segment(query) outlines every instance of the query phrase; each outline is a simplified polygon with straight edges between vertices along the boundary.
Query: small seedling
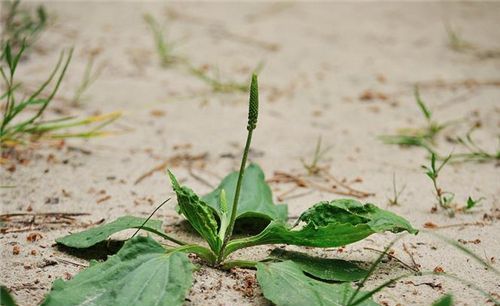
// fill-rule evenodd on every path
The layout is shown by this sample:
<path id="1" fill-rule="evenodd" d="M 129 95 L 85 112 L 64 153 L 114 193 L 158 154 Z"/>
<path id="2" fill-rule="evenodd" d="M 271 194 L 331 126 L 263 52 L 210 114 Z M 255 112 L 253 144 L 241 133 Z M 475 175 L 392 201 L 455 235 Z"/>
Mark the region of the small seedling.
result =
<path id="1" fill-rule="evenodd" d="M 418 87 L 415 87 L 415 96 L 416 102 L 427 123 L 425 127 L 417 129 L 407 129 L 401 130 L 401 133 L 397 135 L 384 135 L 379 137 L 385 144 L 392 144 L 409 147 L 420 147 L 426 149 L 430 155 L 435 155 L 436 159 L 443 160 L 447 158 L 437 152 L 436 145 L 436 136 L 444 129 L 459 122 L 461 120 L 453 120 L 442 123 L 436 122 L 433 118 L 432 113 L 428 106 L 422 100 L 419 93 Z M 465 148 L 470 152 L 455 153 L 449 158 L 451 162 L 471 162 L 469 161 L 483 162 L 495 160 L 500 160 L 500 136 L 499 139 L 499 147 L 496 152 L 492 153 L 486 151 L 478 146 L 472 138 L 472 133 L 477 127 L 475 124 L 464 137 L 458 137 L 454 140 Z"/>
<path id="2" fill-rule="evenodd" d="M 450 192 L 444 191 L 439 187 L 437 181 L 439 173 L 450 159 L 452 155 L 450 155 L 436 168 L 436 155 L 431 153 L 431 163 L 430 167 L 422 165 L 422 168 L 426 170 L 426 175 L 432 180 L 433 186 L 435 190 L 435 194 L 437 202 L 433 209 L 435 211 L 438 207 L 437 205 L 446 210 L 450 210 L 450 215 L 453 215 L 453 211 L 449 209 L 451 209 L 451 205 L 454 198 L 454 194 Z"/>
<path id="3" fill-rule="evenodd" d="M 187 67 L 191 74 L 208 84 L 211 87 L 213 92 L 220 92 L 224 93 L 235 92 L 245 92 L 248 88 L 246 83 L 241 83 L 234 81 L 222 81 L 216 72 L 216 76 L 212 76 L 207 70 L 208 69 L 194 67 L 186 61 L 185 63 Z M 256 72 L 257 72 L 261 69 L 257 67 Z"/>
<path id="4" fill-rule="evenodd" d="M 427 123 L 426 126 L 418 129 L 403 129 L 399 135 L 386 135 L 379 137 L 385 144 L 392 144 L 404 146 L 413 146 L 425 148 L 429 153 L 437 155 L 436 150 L 434 147 L 436 137 L 442 130 L 451 125 L 456 124 L 457 120 L 440 123 L 434 120 L 432 112 L 421 98 L 418 86 L 415 86 L 414 93 L 416 102 Z"/>
<path id="5" fill-rule="evenodd" d="M 322 144 L 321 137 L 318 137 L 318 139 L 316 145 L 315 150 L 311 159 L 310 162 L 306 162 L 303 158 L 301 161 L 303 166 L 307 171 L 308 175 L 317 175 L 321 170 L 321 169 L 318 165 L 319 162 L 323 159 L 325 154 L 332 148 L 328 147 L 324 149 L 321 148 Z"/>
<path id="6" fill-rule="evenodd" d="M 500 49 L 485 49 L 479 46 L 464 39 L 461 33 L 448 24 L 447 23 L 446 28 L 448 36 L 448 45 L 450 49 L 456 52 L 466 54 L 472 55 L 480 59 L 498 58 L 500 55 Z"/>
<path id="7" fill-rule="evenodd" d="M 3 1 L 1 4 L 2 10 L 1 21 L 2 25 L 1 44 L 1 49 L 4 49 L 8 41 L 10 45 L 15 51 L 20 49 L 24 44 L 24 48 L 30 47 L 38 38 L 40 34 L 45 28 L 47 24 L 47 13 L 42 5 L 38 6 L 34 15 L 32 11 L 20 7 L 20 0 L 16 0 L 12 1 Z"/>
<path id="8" fill-rule="evenodd" d="M 484 198 L 477 199 L 479 200 L 474 200 L 469 196 L 467 200 L 466 206 L 461 208 L 457 208 L 453 203 L 455 195 L 454 193 L 442 190 L 438 185 L 437 181 L 440 172 L 443 168 L 451 159 L 452 155 L 450 155 L 442 161 L 440 165 L 436 167 L 436 158 L 435 154 L 431 154 L 431 163 L 430 167 L 423 165 L 422 164 L 422 168 L 426 170 L 426 174 L 432 181 L 435 192 L 437 202 L 432 211 L 437 211 L 438 206 L 447 211 L 450 216 L 454 216 L 456 211 L 462 211 L 471 209 Z"/>
<path id="9" fill-rule="evenodd" d="M 498 150 L 494 153 L 490 153 L 478 146 L 472 137 L 472 133 L 477 129 L 477 125 L 474 125 L 467 133 L 464 137 L 457 137 L 456 141 L 464 146 L 469 152 L 465 153 L 458 153 L 453 155 L 453 161 L 473 161 L 484 162 L 492 160 L 500 161 L 500 135 L 498 138 Z"/>
<path id="10" fill-rule="evenodd" d="M 0 95 L 0 99 L 5 101 L 3 108 L 3 114 L 0 125 L 0 144 L 4 145 L 22 142 L 23 136 L 30 135 L 39 137 L 43 135 L 56 138 L 81 137 L 87 138 L 105 134 L 101 129 L 121 116 L 118 112 L 105 115 L 93 116 L 82 119 L 74 119 L 71 117 L 60 118 L 47 121 L 42 121 L 42 116 L 58 91 L 71 59 L 72 53 L 72 49 L 68 52 L 62 52 L 55 67 L 45 82 L 44 82 L 30 95 L 19 100 L 16 91 L 21 85 L 15 81 L 15 75 L 17 68 L 26 46 L 23 44 L 17 53 L 13 53 L 9 42 L 7 42 L 0 58 L 2 62 L 0 69 L 0 73 L 5 84 L 6 92 Z M 85 132 L 56 134 L 55 131 L 80 126 L 85 126 L 97 123 L 99 124 L 95 127 Z M 48 96 L 42 96 L 43 91 L 46 90 L 53 80 L 55 80 L 55 85 Z M 34 110 L 34 114 L 29 113 Z"/>
<path id="11" fill-rule="evenodd" d="M 400 205 L 399 198 L 406 188 L 406 185 L 404 185 L 398 192 L 396 181 L 396 175 L 397 174 L 393 173 L 393 196 L 392 198 L 388 199 L 389 205 L 394 206 L 398 206 Z"/>
<path id="12" fill-rule="evenodd" d="M 445 28 L 448 35 L 448 45 L 451 50 L 458 52 L 468 52 L 474 50 L 476 50 L 476 46 L 475 46 L 471 43 L 463 38 L 463 36 L 455 29 L 450 25 L 446 24 Z"/>
<path id="13" fill-rule="evenodd" d="M 95 305 L 182 305 L 191 286 L 194 267 L 186 253 L 196 254 L 204 264 L 219 269 L 229 269 L 235 267 L 254 269 L 265 298 L 277 305 L 376 305 L 370 296 L 366 297 L 360 289 L 355 290 L 349 282 L 362 279 L 369 273 L 351 261 L 317 258 L 300 253 L 281 250 L 272 252 L 266 260 L 239 259 L 232 256 L 235 251 L 261 245 L 282 244 L 325 248 L 343 246 L 363 239 L 375 233 L 390 232 L 397 233 L 405 231 L 417 233 L 407 220 L 372 204 L 363 204 L 351 199 L 341 199 L 319 202 L 301 214 L 294 226 L 288 224 L 287 205 L 277 205 L 273 202 L 271 190 L 265 180 L 263 171 L 255 164 L 246 165 L 253 133 L 257 125 L 259 103 L 257 77 L 253 75 L 250 90 L 249 114 L 247 125 L 247 138 L 239 171 L 227 175 L 215 190 L 201 197 L 188 188 L 179 184 L 175 176 L 169 172 L 174 191 L 177 195 L 178 210 L 207 244 L 201 245 L 182 241 L 161 230 L 161 221 L 128 216 L 122 217 L 110 223 L 57 239 L 58 243 L 69 247 L 83 249 L 104 241 L 115 232 L 133 228 L 151 232 L 174 244 L 162 245 L 149 237 L 137 236 L 127 241 L 119 252 L 103 263 L 95 263 L 69 281 L 57 280 L 42 305 L 75 305 L 90 301 Z M 233 233 L 239 222 L 251 217 L 254 224 L 265 223 L 266 227 L 257 234 L 234 237 Z M 364 297 L 362 301 L 349 299 L 353 294 Z"/>
<path id="14" fill-rule="evenodd" d="M 465 210 L 469 210 L 473 208 L 480 202 L 485 199 L 482 197 L 476 200 L 469 196 L 467 200 Z"/>
<path id="15" fill-rule="evenodd" d="M 246 82 L 239 82 L 231 80 L 222 80 L 217 71 L 214 74 L 204 67 L 197 67 L 187 58 L 179 56 L 173 54 L 175 43 L 169 40 L 165 39 L 163 28 L 153 16 L 149 14 L 144 15 L 145 23 L 147 23 L 153 34 L 157 53 L 160 59 L 161 66 L 165 68 L 169 67 L 174 64 L 180 64 L 185 67 L 190 74 L 209 85 L 213 92 L 229 93 L 234 92 L 246 92 L 248 88 Z M 257 65 L 257 66 L 253 73 L 258 74 L 263 67 L 263 61 Z"/>
<path id="16" fill-rule="evenodd" d="M 175 44 L 170 41 L 165 39 L 165 35 L 162 27 L 153 16 L 149 14 L 144 14 L 144 20 L 150 29 L 153 35 L 158 56 L 159 56 L 161 65 L 163 67 L 167 67 L 174 63 L 178 61 L 177 57 L 173 55 L 173 51 Z"/>

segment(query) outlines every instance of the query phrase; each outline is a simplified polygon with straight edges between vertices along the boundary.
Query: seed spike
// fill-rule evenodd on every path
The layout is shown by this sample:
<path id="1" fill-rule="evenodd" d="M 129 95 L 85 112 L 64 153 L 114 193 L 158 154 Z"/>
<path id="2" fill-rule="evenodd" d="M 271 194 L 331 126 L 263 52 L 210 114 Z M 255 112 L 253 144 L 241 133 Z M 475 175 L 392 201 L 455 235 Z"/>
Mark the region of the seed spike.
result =
<path id="1" fill-rule="evenodd" d="M 247 131 L 254 130 L 256 127 L 258 116 L 259 101 L 258 92 L 258 78 L 256 74 L 253 74 L 250 89 L 249 106 Z"/>

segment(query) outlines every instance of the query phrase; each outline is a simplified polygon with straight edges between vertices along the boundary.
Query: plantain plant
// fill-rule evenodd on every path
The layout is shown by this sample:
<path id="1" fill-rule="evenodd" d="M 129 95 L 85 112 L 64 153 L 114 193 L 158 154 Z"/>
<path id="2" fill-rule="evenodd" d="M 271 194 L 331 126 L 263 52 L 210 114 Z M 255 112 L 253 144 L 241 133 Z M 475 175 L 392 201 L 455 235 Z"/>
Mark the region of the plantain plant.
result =
<path id="1" fill-rule="evenodd" d="M 340 199 L 320 202 L 303 212 L 293 226 L 288 224 L 287 205 L 273 203 L 271 190 L 265 181 L 263 172 L 257 164 L 246 165 L 252 137 L 257 124 L 259 103 L 257 77 L 254 73 L 250 86 L 249 113 L 247 128 L 248 134 L 239 172 L 232 173 L 225 177 L 217 188 L 205 196 L 199 196 L 186 186 L 181 186 L 172 172 L 168 173 L 177 196 L 178 210 L 205 241 L 203 245 L 185 242 L 162 230 L 162 221 L 126 216 L 104 225 L 57 239 L 58 244 L 83 250 L 104 241 L 114 233 L 132 228 L 145 230 L 169 241 L 165 245 L 148 236 L 134 236 L 126 242 L 116 255 L 111 256 L 104 262 L 93 262 L 89 267 L 68 281 L 57 280 L 43 302 L 45 306 L 64 305 L 182 305 L 193 281 L 192 274 L 195 267 L 186 254 L 196 254 L 201 260 L 202 264 L 219 269 L 241 268 L 256 269 L 257 279 L 265 298 L 277 305 L 377 305 L 367 293 L 353 287 L 350 282 L 365 279 L 371 273 L 353 262 L 335 259 L 316 258 L 302 253 L 276 249 L 264 260 L 234 258 L 233 253 L 238 250 L 260 245 L 281 244 L 325 248 L 343 246 L 363 239 L 375 233 L 390 232 L 397 233 L 405 231 L 414 234 L 418 233 L 407 220 L 372 204 L 363 204 L 351 199 Z M 267 226 L 256 235 L 247 234 L 235 237 L 234 231 L 244 219 L 264 222 Z"/>

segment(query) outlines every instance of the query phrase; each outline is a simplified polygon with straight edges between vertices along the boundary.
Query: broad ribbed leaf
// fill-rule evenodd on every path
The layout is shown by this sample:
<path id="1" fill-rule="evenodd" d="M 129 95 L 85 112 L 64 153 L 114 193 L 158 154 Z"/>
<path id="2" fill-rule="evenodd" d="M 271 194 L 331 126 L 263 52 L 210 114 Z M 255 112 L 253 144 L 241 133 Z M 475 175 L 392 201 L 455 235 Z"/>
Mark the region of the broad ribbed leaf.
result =
<path id="1" fill-rule="evenodd" d="M 366 224 L 375 232 L 387 231 L 398 232 L 406 230 L 411 233 L 417 233 L 417 230 L 413 229 L 409 222 L 403 218 L 391 212 L 379 208 L 373 204 L 362 204 L 356 200 L 348 199 L 340 199 L 329 202 L 323 201 L 306 210 L 299 218 L 299 221 L 307 222 L 307 227 L 312 227 L 316 229 L 335 223 L 342 224 L 350 224 L 354 226 Z"/>
<path id="2" fill-rule="evenodd" d="M 363 205 L 357 201 L 349 199 L 342 199 L 329 202 L 320 202 L 309 209 L 300 216 L 299 220 L 306 223 L 301 229 L 294 229 L 283 223 L 273 221 L 258 235 L 246 238 L 234 240 L 229 243 L 226 249 L 225 255 L 244 247 L 266 244 L 286 244 L 317 247 L 336 247 L 346 245 L 363 239 L 372 234 L 387 231 L 396 233 L 406 231 L 414 234 L 419 232 L 411 226 L 409 222 L 391 212 L 383 210 L 372 204 Z"/>
<path id="3" fill-rule="evenodd" d="M 51 290 L 44 301 L 43 306 L 68 306 L 79 305 L 94 306 L 136 305 L 147 306 L 151 305 L 160 306 L 183 305 L 186 294 L 192 284 L 192 273 L 194 266 L 189 260 L 186 254 L 177 252 L 167 253 L 165 249 L 153 239 L 139 236 L 127 241 L 121 250 L 115 255 L 109 257 L 107 261 L 100 263 L 95 263 L 68 281 L 56 280 Z"/>
<path id="4" fill-rule="evenodd" d="M 177 195 L 178 204 L 180 212 L 182 213 L 197 232 L 207 241 L 211 248 L 217 254 L 222 245 L 222 241 L 218 236 L 218 225 L 214 215 L 214 211 L 190 189 L 184 186 L 180 186 L 174 175 L 169 170 L 169 174 L 173 188 Z"/>
<path id="5" fill-rule="evenodd" d="M 267 264 L 261 263 L 257 263 L 257 280 L 266 298 L 278 306 L 302 306 L 306 305 L 319 306 L 345 306 L 350 297 L 355 291 L 349 283 L 335 284 L 324 283 L 306 276 L 298 265 L 290 260 L 278 263 L 271 263 Z M 378 305 L 370 298 L 359 304 L 361 306 L 373 306 Z M 364 292 L 359 292 L 360 297 Z"/>
<path id="6" fill-rule="evenodd" d="M 141 218 L 130 216 L 123 216 L 112 222 L 86 230 L 85 231 L 73 234 L 60 238 L 56 239 L 56 242 L 72 248 L 87 248 L 105 240 L 113 234 L 127 229 L 138 228 L 146 221 L 146 218 Z M 163 221 L 155 220 L 149 220 L 141 229 L 155 233 L 161 233 L 162 231 L 161 226 Z"/>
<path id="7" fill-rule="evenodd" d="M 270 255 L 271 258 L 282 260 L 291 260 L 304 272 L 322 280 L 337 281 L 354 281 L 362 279 L 367 275 L 368 271 L 361 268 L 356 264 L 346 260 L 322 258 L 310 256 L 304 253 L 289 251 L 277 248 L 272 251 Z"/>
<path id="8" fill-rule="evenodd" d="M 246 169 L 243 177 L 236 218 L 262 218 L 270 221 L 275 220 L 280 220 L 286 223 L 288 216 L 287 204 L 276 205 L 273 201 L 271 189 L 265 180 L 264 174 L 261 168 L 255 164 L 250 164 Z M 215 210 L 220 218 L 222 215 L 222 210 L 219 202 L 221 190 L 225 190 L 230 215 L 232 208 L 232 204 L 234 200 L 235 191 L 238 178 L 238 171 L 235 171 L 225 177 L 221 182 L 217 188 L 201 198 Z"/>

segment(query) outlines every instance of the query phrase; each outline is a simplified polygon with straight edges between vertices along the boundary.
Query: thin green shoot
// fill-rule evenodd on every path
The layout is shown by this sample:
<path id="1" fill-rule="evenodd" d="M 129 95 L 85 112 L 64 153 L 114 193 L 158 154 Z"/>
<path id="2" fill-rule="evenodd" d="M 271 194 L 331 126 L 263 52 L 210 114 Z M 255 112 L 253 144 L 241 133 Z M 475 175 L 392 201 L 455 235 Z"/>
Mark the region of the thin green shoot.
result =
<path id="1" fill-rule="evenodd" d="M 183 62 L 186 67 L 191 74 L 206 83 L 211 87 L 213 92 L 229 93 L 234 92 L 247 92 L 248 88 L 247 82 L 239 82 L 230 80 L 228 81 L 221 80 L 218 73 L 213 76 L 203 67 L 198 68 L 198 67 L 193 66 L 189 61 L 185 60 Z M 263 62 L 260 62 L 254 70 L 253 73 L 258 75 L 263 68 Z"/>
<path id="2" fill-rule="evenodd" d="M 41 136 L 54 139 L 75 138 L 90 138 L 109 135 L 114 133 L 109 131 L 103 131 L 103 128 L 109 125 L 119 118 L 121 117 L 121 112 L 112 112 L 107 114 L 87 117 L 82 119 L 75 119 L 72 117 L 58 119 L 51 121 L 40 122 L 36 127 L 24 130 L 26 133 L 30 133 L 40 137 Z M 96 126 L 82 132 L 77 132 L 55 133 L 56 130 L 59 130 L 82 126 L 87 126 L 98 123 Z M 64 121 L 59 123 L 54 123 L 54 121 Z"/>
<path id="3" fill-rule="evenodd" d="M 433 119 L 433 114 L 429 107 L 425 104 L 421 97 L 417 85 L 414 92 L 416 102 L 427 123 L 424 127 L 417 129 L 404 129 L 397 135 L 384 135 L 379 137 L 384 143 L 410 147 L 420 147 L 426 149 L 430 155 L 434 155 L 439 160 L 443 160 L 448 159 L 438 153 L 435 146 L 436 138 L 440 132 L 444 129 L 461 121 L 462 120 L 455 120 L 439 123 Z M 472 133 L 479 127 L 475 124 L 467 133 L 464 137 L 458 137 L 454 140 L 468 150 L 468 152 L 453 154 L 450 158 L 452 162 L 466 162 L 470 161 L 483 162 L 494 160 L 500 160 L 500 136 L 498 148 L 496 152 L 488 152 L 477 145 L 472 137 Z"/>
<path id="4" fill-rule="evenodd" d="M 46 28 L 48 15 L 42 5 L 38 6 L 35 13 L 28 9 L 20 6 L 20 0 L 16 0 L 12 1 L 2 1 L 1 6 L 3 12 L 1 16 L 2 29 L 1 42 L 1 49 L 4 49 L 8 41 L 14 50 L 19 50 L 23 45 L 27 48 L 33 45 L 35 41 L 39 38 L 40 33 Z"/>
<path id="5" fill-rule="evenodd" d="M 388 201 L 389 205 L 394 206 L 398 206 L 400 205 L 399 198 L 406 188 L 406 184 L 399 190 L 398 191 L 396 179 L 396 175 L 397 174 L 393 173 L 392 188 L 393 186 L 393 197 L 388 199 Z"/>
<path id="6" fill-rule="evenodd" d="M 175 55 L 173 51 L 175 46 L 175 42 L 167 40 L 163 28 L 157 20 L 151 14 L 145 14 L 144 19 L 151 31 L 155 42 L 156 53 L 158 54 L 161 66 L 165 68 L 172 66 L 174 64 L 180 64 L 186 68 L 189 73 L 210 86 L 213 92 L 227 93 L 236 92 L 246 92 L 248 88 L 247 82 L 239 82 L 231 80 L 226 81 L 221 79 L 217 71 L 213 74 L 208 71 L 205 67 L 197 67 L 191 63 L 189 59 Z M 264 65 L 263 61 L 259 63 L 252 73 L 259 74 Z"/>
<path id="7" fill-rule="evenodd" d="M 331 146 L 328 147 L 323 149 L 322 146 L 322 139 L 319 135 L 313 155 L 310 161 L 306 162 L 302 157 L 301 161 L 303 166 L 306 170 L 309 176 L 310 175 L 317 175 L 321 170 L 321 168 L 317 165 L 321 162 L 325 155 L 331 148 Z"/>
<path id="8" fill-rule="evenodd" d="M 464 52 L 474 50 L 476 50 L 476 46 L 475 46 L 471 43 L 463 38 L 463 36 L 455 29 L 449 24 L 446 24 L 445 26 L 448 37 L 448 45 L 451 50 L 458 52 Z"/>
<path id="9" fill-rule="evenodd" d="M 94 82 L 98 79 L 101 74 L 103 70 L 103 66 L 95 67 L 95 59 L 98 53 L 94 52 L 91 52 L 83 74 L 82 79 L 76 90 L 72 101 L 75 106 L 81 105 L 82 99 L 84 94 Z"/>
<path id="10" fill-rule="evenodd" d="M 397 135 L 384 135 L 379 137 L 384 143 L 412 147 L 421 147 L 427 150 L 431 154 L 438 156 L 435 148 L 434 148 L 437 135 L 445 128 L 460 122 L 460 120 L 454 120 L 441 123 L 434 120 L 432 112 L 422 99 L 420 93 L 418 86 L 414 86 L 414 92 L 415 100 L 419 109 L 426 120 L 426 125 L 423 127 L 415 129 L 404 129 Z"/>
<path id="11" fill-rule="evenodd" d="M 163 67 L 167 67 L 178 61 L 177 57 L 173 55 L 173 51 L 175 44 L 170 41 L 165 39 L 165 35 L 163 29 L 163 28 L 153 16 L 149 14 L 145 14 L 143 18 L 146 23 L 152 32 L 158 56 L 159 56 L 161 65 Z"/>
<path id="12" fill-rule="evenodd" d="M 363 281 L 359 282 L 355 291 L 349 298 L 349 299 L 345 305 L 354 305 L 355 299 L 364 285 L 368 279 L 375 271 L 378 266 L 381 262 L 384 257 L 385 256 L 386 256 L 390 249 L 397 241 L 401 239 L 404 235 L 400 235 L 394 239 L 388 244 L 384 250 L 373 263 L 370 267 L 366 275 L 362 280 Z M 370 296 L 366 296 L 367 299 Z"/>
<path id="13" fill-rule="evenodd" d="M 482 162 L 493 160 L 500 160 L 500 135 L 498 138 L 498 147 L 496 153 L 488 152 L 482 148 L 476 143 L 472 137 L 472 133 L 479 127 L 475 124 L 467 133 L 464 137 L 457 137 L 456 141 L 464 146 L 469 152 L 463 153 L 454 154 L 453 159 L 459 161 L 465 161 L 472 160 Z"/>
<path id="14" fill-rule="evenodd" d="M 431 162 L 430 167 L 423 165 L 422 164 L 422 168 L 426 170 L 426 174 L 431 180 L 433 184 L 434 189 L 437 202 L 433 210 L 437 210 L 437 204 L 442 208 L 449 211 L 451 217 L 454 213 L 451 206 L 453 200 L 455 195 L 452 193 L 444 190 L 438 186 L 438 177 L 440 172 L 450 159 L 451 159 L 452 155 L 449 155 L 440 165 L 436 167 L 436 155 L 431 153 Z"/>
<path id="15" fill-rule="evenodd" d="M 169 198 L 165 200 L 157 207 L 155 209 L 146 219 L 143 223 L 130 238 L 131 239 L 135 237 L 138 233 L 144 226 L 153 216 L 162 206 L 168 202 L 171 198 Z"/>
<path id="16" fill-rule="evenodd" d="M 444 191 L 438 184 L 438 180 L 439 174 L 444 167 L 451 159 L 453 155 L 450 154 L 447 158 L 445 158 L 439 166 L 436 166 L 436 155 L 432 153 L 430 167 L 428 166 L 422 165 L 422 168 L 426 170 L 426 174 L 431 180 L 433 184 L 436 199 L 436 203 L 434 207 L 433 206 L 433 211 L 437 211 L 438 206 L 447 211 L 452 218 L 456 211 L 464 211 L 469 210 L 475 207 L 478 203 L 485 198 L 480 198 L 476 200 L 469 196 L 466 203 L 465 207 L 458 208 L 453 202 L 455 195 L 454 193 L 448 191 Z"/>
<path id="17" fill-rule="evenodd" d="M 448 24 L 445 25 L 447 33 L 448 39 L 448 47 L 452 50 L 459 53 L 472 55 L 480 59 L 487 59 L 496 58 L 500 57 L 500 49 L 486 49 L 465 39 L 461 33 Z"/>

